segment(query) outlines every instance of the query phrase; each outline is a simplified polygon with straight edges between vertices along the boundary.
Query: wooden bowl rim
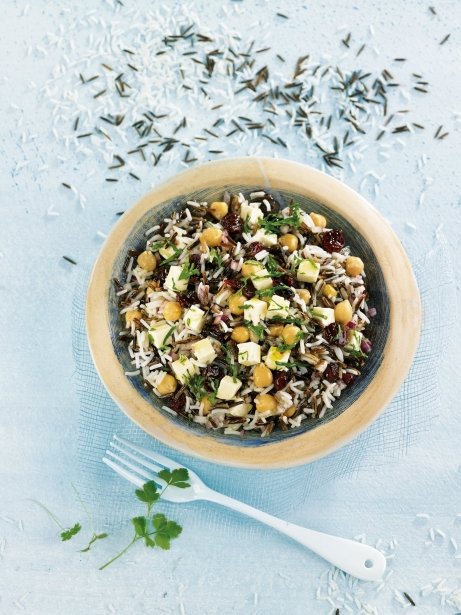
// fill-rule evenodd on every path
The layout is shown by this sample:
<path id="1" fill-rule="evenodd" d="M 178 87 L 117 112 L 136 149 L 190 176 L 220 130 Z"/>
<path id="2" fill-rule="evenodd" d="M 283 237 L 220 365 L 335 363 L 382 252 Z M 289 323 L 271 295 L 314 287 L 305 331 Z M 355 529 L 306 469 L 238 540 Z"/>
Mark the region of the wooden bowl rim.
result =
<path id="1" fill-rule="evenodd" d="M 415 278 L 409 261 L 397 236 L 383 216 L 360 195 L 338 180 L 314 168 L 293 161 L 261 157 L 238 157 L 211 162 L 190 169 L 176 175 L 144 196 L 123 215 L 106 240 L 96 261 L 89 281 L 86 306 L 86 326 L 90 351 L 99 376 L 112 398 L 128 417 L 149 434 L 173 448 L 209 461 L 232 466 L 260 469 L 289 467 L 313 461 L 339 448 L 359 434 L 379 416 L 399 389 L 408 373 L 418 345 L 421 326 L 421 303 Z M 317 200 L 349 220 L 370 245 L 380 265 L 387 288 L 390 312 L 389 331 L 382 362 L 368 385 L 356 401 L 337 417 L 318 427 L 284 440 L 257 446 L 239 446 L 218 441 L 204 434 L 193 433 L 174 423 L 140 395 L 130 383 L 115 353 L 110 336 L 108 298 L 113 263 L 137 221 L 149 210 L 180 195 L 213 186 L 239 184 L 252 186 L 261 185 L 262 178 L 273 189 L 297 192 Z"/>

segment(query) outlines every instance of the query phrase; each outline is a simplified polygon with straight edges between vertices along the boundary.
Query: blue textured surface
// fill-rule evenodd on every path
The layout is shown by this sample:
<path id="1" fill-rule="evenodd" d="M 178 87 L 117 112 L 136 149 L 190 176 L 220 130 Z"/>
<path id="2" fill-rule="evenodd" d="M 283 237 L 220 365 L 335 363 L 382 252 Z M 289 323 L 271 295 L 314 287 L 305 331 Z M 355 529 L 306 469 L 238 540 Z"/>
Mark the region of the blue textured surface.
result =
<path id="1" fill-rule="evenodd" d="M 196 507 L 173 513 L 183 521 L 185 533 L 169 553 L 134 551 L 124 562 L 101 575 L 96 568 L 130 537 L 125 527 L 89 554 L 78 554 L 76 543 L 61 544 L 50 521 L 27 500 L 30 496 L 45 502 L 66 525 L 84 519 L 70 484 L 78 481 L 77 442 L 79 408 L 72 351 L 72 300 L 80 269 L 93 261 L 101 243 L 98 231 L 109 232 L 117 212 L 138 199 L 154 183 L 180 170 L 173 165 L 155 167 L 139 182 L 104 185 L 100 175 L 87 176 L 91 163 L 59 161 L 58 147 L 51 131 L 50 108 L 30 83 L 43 84 L 60 57 L 59 48 L 45 56 L 37 50 L 27 54 L 28 45 L 40 45 L 45 34 L 62 26 L 66 33 L 77 19 L 96 9 L 109 24 L 114 16 L 108 4 L 83 0 L 66 11 L 59 1 L 33 2 L 24 16 L 24 2 L 2 3 L 0 101 L 2 111 L 0 187 L 0 259 L 2 308 L 0 383 L 0 613 L 95 615 L 143 613 L 230 614 L 327 614 L 333 605 L 315 597 L 318 585 L 325 596 L 325 582 L 318 579 L 328 567 L 292 542 L 218 509 Z M 245 13 L 235 11 L 229 1 L 230 16 L 225 17 L 215 3 L 199 0 L 194 7 L 212 28 L 224 20 L 250 32 L 277 10 L 290 14 L 291 20 L 274 22 L 273 39 L 291 63 L 303 51 L 336 57 L 342 53 L 337 28 L 344 25 L 361 40 L 372 22 L 381 56 L 366 61 L 392 67 L 392 57 L 408 57 L 409 70 L 424 70 L 432 92 L 411 102 L 427 131 L 410 137 L 406 148 L 392 148 L 390 159 L 377 165 L 371 148 L 366 157 L 385 177 L 376 198 L 362 185 L 362 191 L 392 223 L 407 249 L 416 255 L 426 278 L 422 292 L 432 296 L 434 287 L 444 281 L 436 309 L 426 314 L 426 327 L 436 332 L 441 323 L 456 323 L 456 307 L 449 290 L 459 292 L 459 281 L 448 278 L 447 260 L 424 261 L 439 244 L 441 224 L 448 239 L 447 251 L 455 265 L 459 261 L 461 216 L 459 171 L 460 131 L 453 112 L 459 111 L 460 4 L 453 0 L 436 3 L 437 17 L 417 0 L 342 4 L 329 0 L 320 3 L 244 1 Z M 448 539 L 461 543 L 461 495 L 458 349 L 448 344 L 432 362 L 434 378 L 441 374 L 440 414 L 434 417 L 435 400 L 429 394 L 424 404 L 411 397 L 412 411 L 430 419 L 431 429 L 418 434 L 418 425 L 409 430 L 407 416 L 401 416 L 402 441 L 398 440 L 394 461 L 380 457 L 380 434 L 373 435 L 366 450 L 369 469 L 331 482 L 332 468 L 325 462 L 325 481 L 311 486 L 306 503 L 283 501 L 284 479 L 280 476 L 278 506 L 269 510 L 300 524 L 348 536 L 366 534 L 369 542 L 397 540 L 394 559 L 388 560 L 393 573 L 382 592 L 363 584 L 344 589 L 388 615 L 402 611 L 392 591 L 407 591 L 418 604 L 417 613 L 454 615 L 461 608 L 440 603 L 440 594 L 421 598 L 419 588 L 445 576 L 447 589 L 460 588 L 460 552 Z M 79 183 L 89 198 L 84 212 L 61 186 L 62 180 Z M 129 487 L 106 476 L 106 485 L 116 485 L 113 496 L 128 501 Z M 267 483 L 254 490 L 254 502 L 268 507 Z M 451 134 L 442 142 L 432 139 L 438 125 L 444 124 Z M 362 170 L 344 177 L 357 190 L 364 177 Z M 214 515 L 209 526 L 191 521 L 201 515 Z M 423 153 L 428 157 L 424 173 L 415 164 Z M 60 259 L 65 253 L 80 263 L 76 268 Z M 449 324 L 453 342 L 459 340 L 459 326 Z M 76 53 L 84 51 L 85 42 L 75 37 Z M 181 10 L 179 1 L 168 3 L 173 15 Z M 291 157 L 304 161 L 304 151 L 294 150 Z M 229 492 L 239 495 L 237 475 Z M 450 31 L 452 36 L 444 46 L 437 44 Z M 47 216 L 51 204 L 61 216 Z M 138 509 L 134 503 L 124 511 L 133 515 Z M 426 189 L 424 174 L 435 179 Z M 429 372 L 418 385 L 422 388 L 431 377 Z M 138 1 L 141 9 L 157 3 Z M 442 531 L 433 542 L 430 531 Z M 418 201 L 424 189 L 425 202 Z"/>

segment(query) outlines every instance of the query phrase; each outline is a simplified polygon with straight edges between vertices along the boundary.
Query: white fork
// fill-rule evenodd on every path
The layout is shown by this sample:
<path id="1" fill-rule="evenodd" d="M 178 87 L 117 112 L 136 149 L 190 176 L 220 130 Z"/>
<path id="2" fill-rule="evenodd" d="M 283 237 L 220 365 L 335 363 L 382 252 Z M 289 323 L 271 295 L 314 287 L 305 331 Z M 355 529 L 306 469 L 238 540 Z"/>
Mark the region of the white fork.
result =
<path id="1" fill-rule="evenodd" d="M 375 581 L 381 578 L 386 568 L 386 559 L 380 551 L 366 544 L 308 529 L 282 520 L 232 498 L 210 489 L 193 471 L 188 470 L 190 487 L 184 489 L 170 488 L 165 491 L 162 497 L 166 500 L 177 503 L 181 503 L 199 500 L 205 500 L 222 505 L 251 517 L 271 527 L 295 540 L 335 566 L 362 580 Z M 138 487 L 142 487 L 147 480 L 154 480 L 161 489 L 166 484 L 155 474 L 163 469 L 174 470 L 183 466 L 160 454 L 141 447 L 115 435 L 103 461 L 117 473 Z"/>

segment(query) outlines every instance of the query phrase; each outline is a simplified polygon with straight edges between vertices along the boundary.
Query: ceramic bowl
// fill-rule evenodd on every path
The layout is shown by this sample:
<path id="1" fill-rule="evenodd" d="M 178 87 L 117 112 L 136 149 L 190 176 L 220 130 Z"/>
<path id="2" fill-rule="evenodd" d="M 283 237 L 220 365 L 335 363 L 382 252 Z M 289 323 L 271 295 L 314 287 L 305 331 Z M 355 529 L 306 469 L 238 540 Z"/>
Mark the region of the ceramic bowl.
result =
<path id="1" fill-rule="evenodd" d="M 119 407 L 137 424 L 150 435 L 179 450 L 211 461 L 228 465 L 266 469 L 292 466 L 318 459 L 349 441 L 376 419 L 399 389 L 407 374 L 418 344 L 421 322 L 420 298 L 410 263 L 397 237 L 386 220 L 365 199 L 336 179 L 310 167 L 287 160 L 263 158 L 235 158 L 205 164 L 180 173 L 145 196 L 122 216 L 103 246 L 92 273 L 87 294 L 86 319 L 89 345 L 96 368 L 107 390 Z M 202 426 L 172 415 L 161 408 L 164 403 L 143 387 L 141 377 L 127 377 L 124 372 L 132 370 L 125 344 L 119 340 L 120 320 L 112 279 L 121 278 L 128 249 L 140 250 L 145 244 L 145 231 L 188 200 L 211 201 L 219 199 L 225 189 L 232 192 L 267 189 L 280 201 L 289 203 L 292 198 L 308 212 L 315 211 L 325 215 L 330 227 L 342 229 L 353 254 L 361 257 L 366 266 L 367 284 L 370 294 L 369 305 L 376 308 L 377 313 L 367 331 L 374 347 L 360 377 L 341 396 L 321 420 L 305 420 L 299 428 L 273 432 L 268 438 L 247 434 L 243 438 L 206 431 Z"/>

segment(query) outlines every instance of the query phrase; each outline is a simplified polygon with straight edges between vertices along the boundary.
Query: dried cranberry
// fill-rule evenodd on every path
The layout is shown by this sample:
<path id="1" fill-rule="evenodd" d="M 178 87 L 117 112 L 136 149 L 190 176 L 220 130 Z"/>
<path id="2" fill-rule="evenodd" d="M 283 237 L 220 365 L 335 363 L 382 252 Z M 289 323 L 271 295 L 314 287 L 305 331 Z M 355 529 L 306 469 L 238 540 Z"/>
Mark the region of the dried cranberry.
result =
<path id="1" fill-rule="evenodd" d="M 186 402 L 186 397 L 184 392 L 181 393 L 176 395 L 170 399 L 168 401 L 168 406 L 172 409 L 178 412 L 179 411 L 183 409 L 184 409 Z"/>
<path id="2" fill-rule="evenodd" d="M 286 387 L 291 377 L 291 375 L 289 371 L 278 371 L 274 373 L 273 383 L 274 387 L 275 390 L 278 391 Z"/>
<path id="3" fill-rule="evenodd" d="M 224 283 L 224 285 L 231 289 L 235 291 L 239 289 L 242 285 L 240 280 L 239 280 L 235 278 L 231 279 L 225 279 L 223 283 Z"/>
<path id="4" fill-rule="evenodd" d="M 263 245 L 259 242 L 253 242 L 249 244 L 249 245 L 246 249 L 246 253 L 251 259 L 251 257 L 255 257 L 256 254 L 265 249 Z"/>
<path id="5" fill-rule="evenodd" d="M 326 341 L 331 344 L 336 341 L 339 331 L 338 332 L 339 327 L 336 323 L 332 323 L 324 328 L 323 332 L 323 336 Z"/>
<path id="6" fill-rule="evenodd" d="M 287 274 L 282 276 L 281 275 L 280 281 L 284 284 L 290 287 L 294 287 L 295 283 L 294 279 L 291 275 Z"/>
<path id="7" fill-rule="evenodd" d="M 227 334 L 217 325 L 212 325 L 214 326 L 208 326 L 203 329 L 202 334 L 213 338 L 222 343 L 226 342 L 227 338 Z"/>
<path id="8" fill-rule="evenodd" d="M 364 338 L 361 343 L 361 349 L 365 354 L 369 354 L 371 352 L 372 346 L 370 339 Z"/>
<path id="9" fill-rule="evenodd" d="M 253 286 L 249 284 L 247 284 L 243 287 L 242 292 L 245 297 L 245 298 L 250 299 L 254 297 L 256 293 L 256 292 Z"/>
<path id="10" fill-rule="evenodd" d="M 216 361 L 207 366 L 205 372 L 205 378 L 207 379 L 211 378 L 218 379 L 222 379 L 226 373 L 226 369 L 224 364 L 220 362 Z"/>
<path id="11" fill-rule="evenodd" d="M 224 229 L 230 234 L 241 233 L 243 228 L 243 221 L 241 217 L 235 213 L 230 212 L 220 221 Z"/>
<path id="12" fill-rule="evenodd" d="M 274 257 L 277 262 L 283 264 L 285 263 L 285 254 L 280 245 L 276 245 L 269 249 L 270 254 Z"/>
<path id="13" fill-rule="evenodd" d="M 342 376 L 342 381 L 347 385 L 351 384 L 355 379 L 356 378 L 355 374 L 353 374 L 349 372 L 344 372 Z"/>
<path id="14" fill-rule="evenodd" d="M 199 268 L 200 265 L 201 257 L 199 254 L 191 254 L 189 257 L 189 259 L 190 263 L 194 265 L 195 267 Z"/>
<path id="15" fill-rule="evenodd" d="M 321 238 L 323 248 L 327 251 L 331 253 L 338 252 L 344 248 L 345 244 L 344 233 L 340 230 L 332 230 L 322 234 L 322 240 Z"/>
<path id="16" fill-rule="evenodd" d="M 283 288 L 278 288 L 276 292 L 277 294 L 278 295 L 286 299 L 289 299 L 294 296 L 294 291 L 289 288 L 287 288 L 281 287 Z"/>
<path id="17" fill-rule="evenodd" d="M 335 382 L 338 380 L 339 374 L 339 370 L 337 365 L 333 363 L 330 363 L 325 370 L 323 374 L 323 377 L 330 382 Z"/>
<path id="18" fill-rule="evenodd" d="M 195 290 L 189 290 L 188 292 L 177 294 L 177 300 L 183 308 L 187 308 L 191 307 L 195 303 L 199 303 L 199 301 Z"/>

